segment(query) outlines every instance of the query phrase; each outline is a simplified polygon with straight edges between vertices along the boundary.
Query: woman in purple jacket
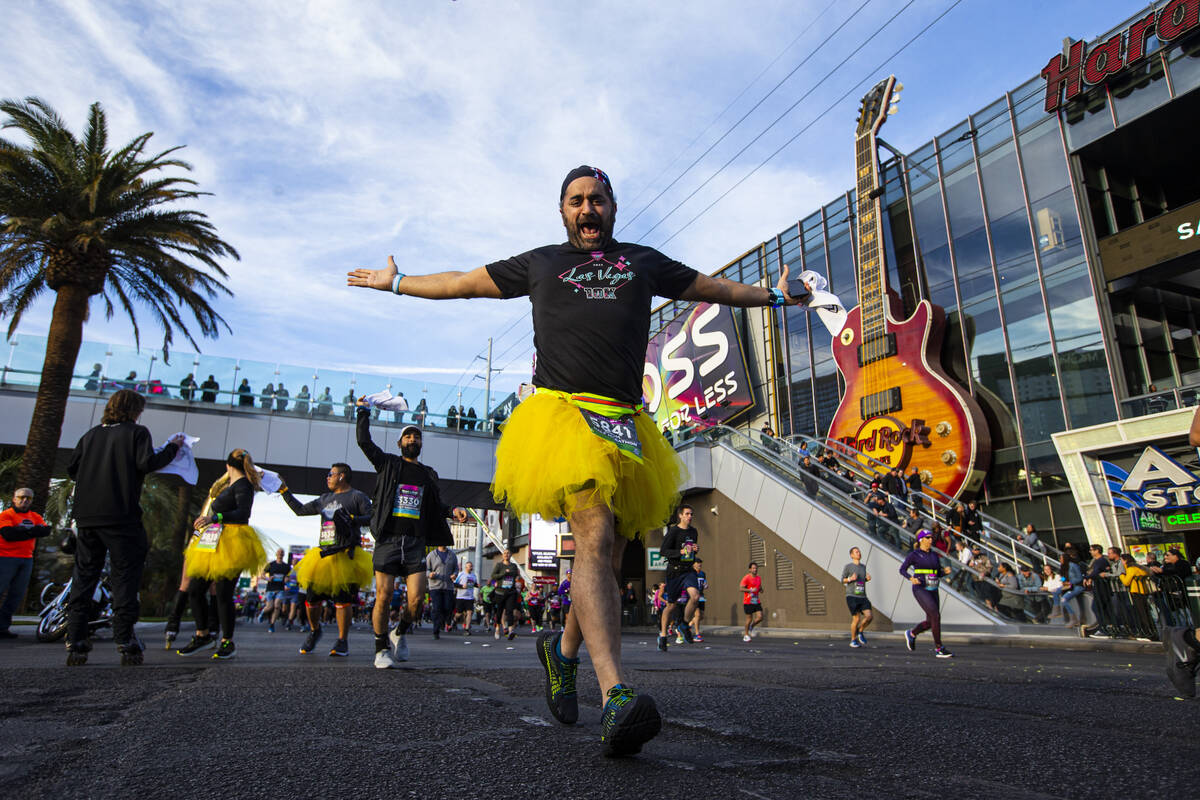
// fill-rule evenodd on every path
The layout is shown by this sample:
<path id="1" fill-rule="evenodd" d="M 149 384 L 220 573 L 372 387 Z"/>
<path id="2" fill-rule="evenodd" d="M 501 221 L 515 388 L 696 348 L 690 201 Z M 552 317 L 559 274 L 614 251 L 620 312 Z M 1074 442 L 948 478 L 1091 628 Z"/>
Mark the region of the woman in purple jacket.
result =
<path id="1" fill-rule="evenodd" d="M 915 651 L 916 636 L 927 630 L 932 630 L 936 658 L 950 658 L 954 655 L 944 648 L 941 641 L 939 599 L 938 590 L 941 576 L 951 573 L 951 568 L 942 565 L 938 554 L 932 551 L 933 538 L 930 530 L 920 530 L 917 535 L 916 548 L 908 554 L 900 566 L 899 573 L 911 582 L 914 597 L 926 615 L 926 619 L 913 628 L 905 632 L 906 645 L 910 651 Z"/>

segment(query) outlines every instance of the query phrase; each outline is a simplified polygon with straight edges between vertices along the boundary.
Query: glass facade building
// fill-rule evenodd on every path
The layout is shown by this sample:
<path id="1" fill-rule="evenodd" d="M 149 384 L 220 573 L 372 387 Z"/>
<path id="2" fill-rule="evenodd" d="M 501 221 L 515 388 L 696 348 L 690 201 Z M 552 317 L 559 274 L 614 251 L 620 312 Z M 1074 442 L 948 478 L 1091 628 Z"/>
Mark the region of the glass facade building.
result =
<path id="1" fill-rule="evenodd" d="M 948 373 L 974 396 L 987 421 L 994 451 L 981 498 L 992 515 L 1069 539 L 1081 523 L 1050 434 L 1146 412 L 1130 400 L 1172 388 L 1171 402 L 1189 402 L 1178 390 L 1200 383 L 1199 294 L 1193 290 L 1200 254 L 1175 256 L 1161 263 L 1136 263 L 1120 278 L 1102 254 L 1104 242 L 1200 200 L 1190 136 L 1200 115 L 1200 27 L 1167 43 L 1148 35 L 1145 59 L 1047 112 L 1047 80 L 1036 76 L 906 155 L 880 150 L 885 184 L 881 200 L 890 288 L 898 294 L 907 318 L 921 298 L 943 307 L 948 318 L 941 362 Z M 782 264 L 823 274 L 848 309 L 857 304 L 853 191 L 847 191 L 728 265 L 720 274 L 739 281 L 776 280 Z M 832 357 L 830 332 L 803 308 L 776 311 L 780 368 L 762 372 L 777 375 L 776 406 L 768 410 L 781 433 L 826 434 L 845 388 Z M 1159 2 L 1095 41 L 1103 43 L 1152 11 L 1172 13 L 1187 4 Z M 657 310 L 656 329 L 687 304 L 669 303 Z M 1174 168 L 1168 152 L 1177 143 Z"/>

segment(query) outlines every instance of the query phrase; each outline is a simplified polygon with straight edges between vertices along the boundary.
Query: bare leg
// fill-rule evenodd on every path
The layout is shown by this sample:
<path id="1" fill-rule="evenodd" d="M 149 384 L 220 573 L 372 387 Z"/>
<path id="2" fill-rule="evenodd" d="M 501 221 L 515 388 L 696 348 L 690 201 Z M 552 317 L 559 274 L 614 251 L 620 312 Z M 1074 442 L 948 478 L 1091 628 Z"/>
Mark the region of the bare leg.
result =
<path id="1" fill-rule="evenodd" d="M 406 632 L 407 624 L 418 622 L 421 618 L 422 603 L 427 587 L 427 574 L 422 571 L 408 575 L 406 579 L 407 587 L 407 599 L 406 614 L 401 618 L 402 632 Z"/>
<path id="2" fill-rule="evenodd" d="M 695 622 L 698 611 L 698 607 L 699 591 L 691 586 L 687 587 L 688 600 L 684 610 L 683 618 L 685 624 L 691 625 Z"/>
<path id="3" fill-rule="evenodd" d="M 872 611 L 869 609 L 865 609 L 861 614 L 861 620 L 859 624 L 859 632 L 863 632 L 869 626 L 873 619 Z"/>
<path id="4" fill-rule="evenodd" d="M 306 612 L 310 627 L 314 631 L 321 630 L 321 617 L 323 609 L 323 603 L 315 606 L 310 605 L 306 607 Z"/>
<path id="5" fill-rule="evenodd" d="M 573 658 L 578 656 L 581 645 L 586 641 L 590 658 L 603 696 L 615 685 L 622 682 L 620 671 L 620 607 L 618 586 L 613 577 L 614 521 L 611 511 L 602 505 L 573 513 L 570 521 L 576 544 L 576 551 L 572 587 L 573 602 L 560 645 L 564 657 Z"/>
<path id="6" fill-rule="evenodd" d="M 347 640 L 352 621 L 354 609 L 352 605 L 348 604 L 336 606 L 336 616 L 338 631 L 338 638 L 342 640 Z"/>
<path id="7" fill-rule="evenodd" d="M 373 627 L 374 633 L 378 636 L 386 635 L 388 631 L 390 601 L 394 590 L 395 577 L 382 572 L 376 572 L 376 600 L 372 616 Z"/>

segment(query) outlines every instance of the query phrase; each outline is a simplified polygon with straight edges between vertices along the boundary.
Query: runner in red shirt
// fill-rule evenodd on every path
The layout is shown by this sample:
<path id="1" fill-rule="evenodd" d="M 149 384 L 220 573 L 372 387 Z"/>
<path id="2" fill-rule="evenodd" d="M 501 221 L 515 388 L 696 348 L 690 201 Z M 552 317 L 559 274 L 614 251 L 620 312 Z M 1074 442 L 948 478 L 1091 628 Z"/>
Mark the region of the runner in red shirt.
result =
<path id="1" fill-rule="evenodd" d="M 763 611 L 761 603 L 762 581 L 758 574 L 758 565 L 755 561 L 748 565 L 749 573 L 741 579 L 740 587 L 743 593 L 743 609 L 746 615 L 746 620 L 743 638 L 743 642 L 750 642 L 752 637 L 756 635 L 756 628 L 763 620 Z"/>

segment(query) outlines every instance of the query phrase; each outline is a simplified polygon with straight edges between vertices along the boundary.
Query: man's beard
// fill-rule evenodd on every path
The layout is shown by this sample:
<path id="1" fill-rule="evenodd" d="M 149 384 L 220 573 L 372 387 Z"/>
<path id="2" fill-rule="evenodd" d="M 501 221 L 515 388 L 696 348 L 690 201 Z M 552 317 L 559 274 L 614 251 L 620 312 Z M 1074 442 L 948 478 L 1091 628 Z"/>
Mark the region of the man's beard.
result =
<path id="1" fill-rule="evenodd" d="M 584 250 L 591 250 L 607 246 L 612 240 L 615 221 L 615 216 L 610 216 L 606 219 L 602 217 L 591 217 L 569 221 L 564 219 L 564 224 L 567 230 L 569 243 L 574 247 Z M 592 242 L 585 242 L 580 231 L 580 225 L 584 222 L 590 222 L 596 224 L 600 229 L 599 239 Z"/>
<path id="2" fill-rule="evenodd" d="M 410 444 L 402 445 L 400 449 L 403 457 L 413 459 L 419 457 L 421 450 L 421 444 L 417 443 L 412 443 Z"/>

